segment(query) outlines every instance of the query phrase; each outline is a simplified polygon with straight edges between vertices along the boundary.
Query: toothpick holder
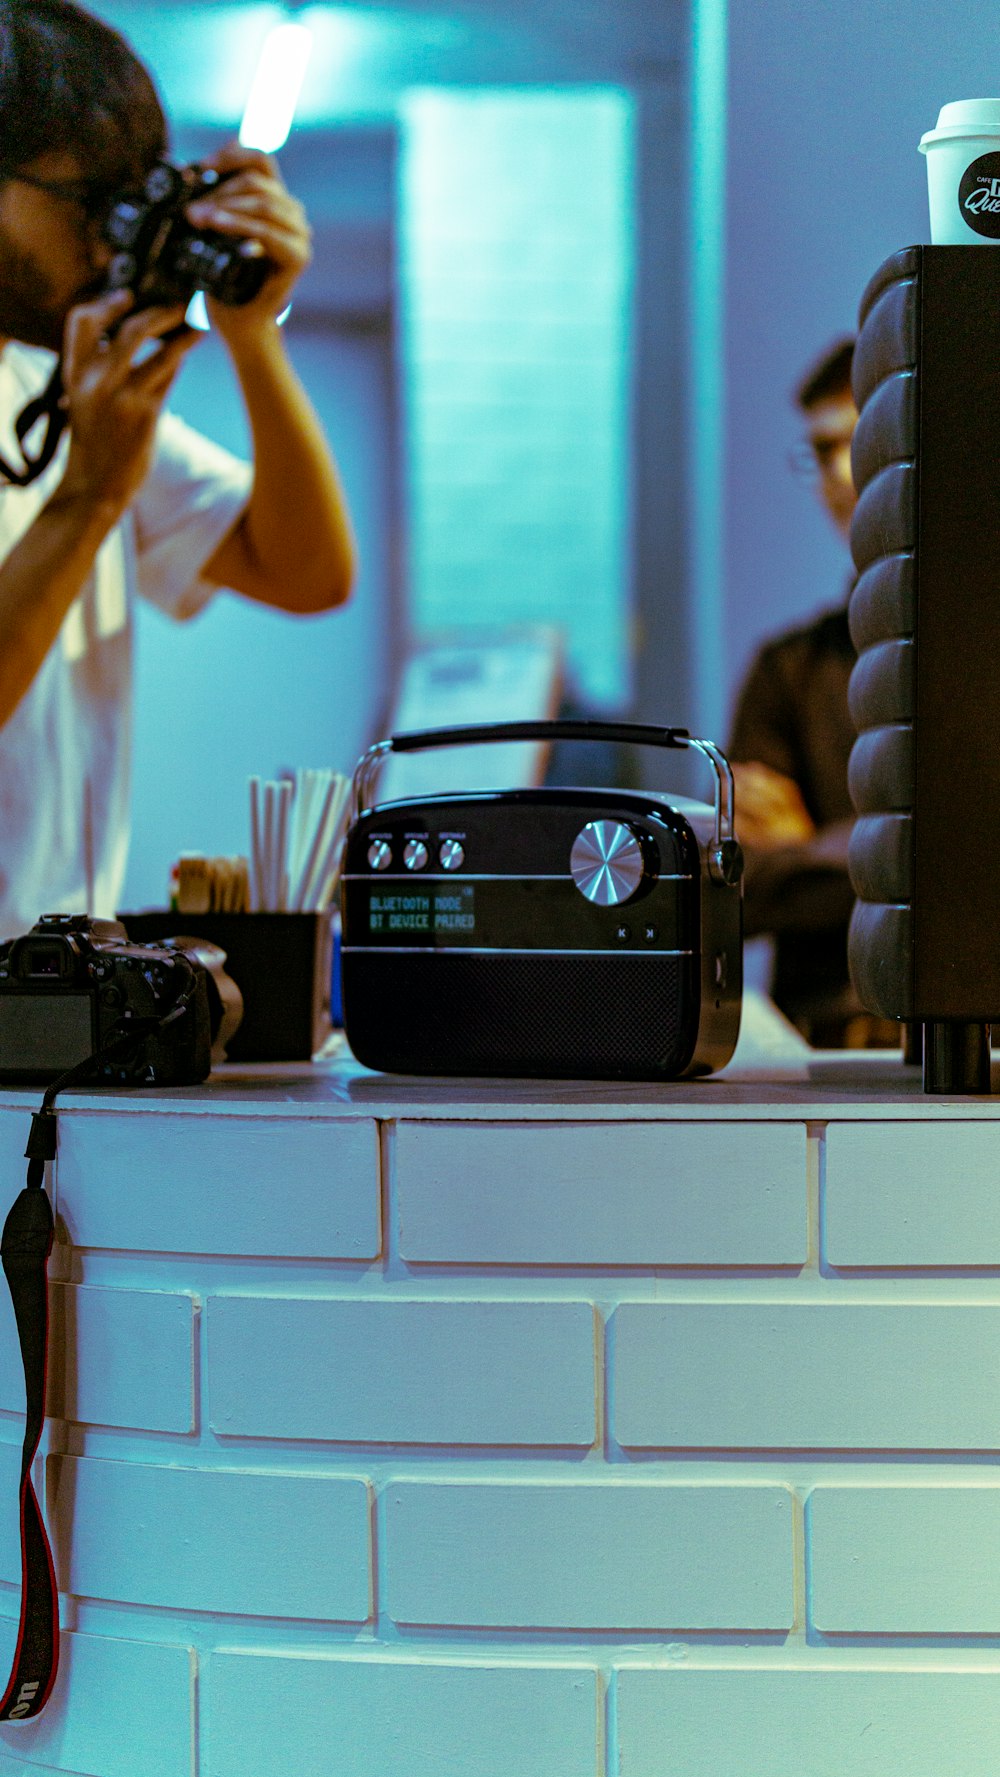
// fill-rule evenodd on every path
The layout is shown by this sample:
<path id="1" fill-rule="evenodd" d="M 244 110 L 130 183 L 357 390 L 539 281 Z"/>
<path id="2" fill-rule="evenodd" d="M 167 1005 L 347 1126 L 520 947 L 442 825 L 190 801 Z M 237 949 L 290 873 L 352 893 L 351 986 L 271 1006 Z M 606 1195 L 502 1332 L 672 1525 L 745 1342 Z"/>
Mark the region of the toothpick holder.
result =
<path id="1" fill-rule="evenodd" d="M 228 1061 L 307 1061 L 323 1044 L 330 1033 L 330 996 L 332 951 L 331 912 L 278 913 L 274 912 L 188 914 L 169 911 L 147 910 L 119 915 L 132 942 L 149 944 L 158 938 L 188 935 L 215 943 L 227 953 L 226 970 L 243 993 L 244 1017 L 227 1050 Z"/>

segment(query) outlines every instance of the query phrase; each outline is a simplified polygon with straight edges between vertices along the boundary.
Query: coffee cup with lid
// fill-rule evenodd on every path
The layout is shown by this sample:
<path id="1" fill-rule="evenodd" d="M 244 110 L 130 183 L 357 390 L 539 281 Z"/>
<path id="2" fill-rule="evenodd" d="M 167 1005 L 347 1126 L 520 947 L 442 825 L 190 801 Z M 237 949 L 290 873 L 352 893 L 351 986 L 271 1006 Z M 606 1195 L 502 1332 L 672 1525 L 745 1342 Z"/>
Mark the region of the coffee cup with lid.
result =
<path id="1" fill-rule="evenodd" d="M 948 102 L 941 108 L 935 128 L 923 134 L 918 147 L 927 159 L 931 243 L 938 245 L 1000 245 L 1000 97 Z"/>

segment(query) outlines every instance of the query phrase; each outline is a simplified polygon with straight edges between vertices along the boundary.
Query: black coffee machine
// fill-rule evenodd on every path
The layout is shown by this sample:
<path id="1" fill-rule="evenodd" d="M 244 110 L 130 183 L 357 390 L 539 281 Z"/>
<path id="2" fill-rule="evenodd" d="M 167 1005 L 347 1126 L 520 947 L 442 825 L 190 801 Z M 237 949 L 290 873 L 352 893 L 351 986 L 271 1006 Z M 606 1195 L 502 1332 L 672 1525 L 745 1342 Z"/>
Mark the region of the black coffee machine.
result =
<path id="1" fill-rule="evenodd" d="M 851 454 L 859 497 L 850 540 L 858 576 L 850 602 L 850 630 L 859 655 L 850 686 L 851 711 L 859 734 L 850 758 L 850 788 L 858 816 L 850 851 L 851 878 L 858 898 L 850 929 L 849 966 L 863 1004 L 874 1013 L 906 1022 L 921 1042 L 926 1092 L 990 1092 L 990 1025 L 1000 1022 L 1000 251 L 985 247 L 915 246 L 892 256 L 872 278 L 862 298 L 853 379 L 859 415 Z"/>

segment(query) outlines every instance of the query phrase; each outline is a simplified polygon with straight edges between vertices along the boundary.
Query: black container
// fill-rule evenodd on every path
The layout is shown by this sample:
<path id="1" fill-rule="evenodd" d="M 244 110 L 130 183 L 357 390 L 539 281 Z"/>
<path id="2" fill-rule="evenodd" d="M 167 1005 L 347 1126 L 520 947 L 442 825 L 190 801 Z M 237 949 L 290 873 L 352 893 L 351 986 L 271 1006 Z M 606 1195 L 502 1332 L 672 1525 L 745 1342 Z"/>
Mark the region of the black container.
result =
<path id="1" fill-rule="evenodd" d="M 850 683 L 850 707 L 859 735 L 850 758 L 850 788 L 857 815 L 848 862 L 858 899 L 851 922 L 848 957 L 859 997 L 869 1012 L 923 1026 L 924 1080 L 928 1092 L 989 1090 L 989 1025 L 1000 1022 L 1000 716 L 1000 481 L 996 466 L 1000 421 L 1000 359 L 996 351 L 996 317 L 1000 304 L 1000 255 L 979 246 L 914 246 L 891 257 L 872 278 L 862 298 L 852 377 L 859 417 L 852 444 L 852 469 L 859 497 L 850 535 L 857 576 L 850 599 L 850 627 L 858 658 Z"/>
<path id="2" fill-rule="evenodd" d="M 227 1051 L 229 1061 L 307 1061 L 322 1045 L 330 1033 L 331 912 L 279 913 L 275 912 L 194 914 L 148 910 L 119 915 L 131 940 L 142 943 L 159 937 L 186 935 L 211 941 L 226 951 L 228 972 L 241 990 L 244 1002 L 243 1019 Z"/>

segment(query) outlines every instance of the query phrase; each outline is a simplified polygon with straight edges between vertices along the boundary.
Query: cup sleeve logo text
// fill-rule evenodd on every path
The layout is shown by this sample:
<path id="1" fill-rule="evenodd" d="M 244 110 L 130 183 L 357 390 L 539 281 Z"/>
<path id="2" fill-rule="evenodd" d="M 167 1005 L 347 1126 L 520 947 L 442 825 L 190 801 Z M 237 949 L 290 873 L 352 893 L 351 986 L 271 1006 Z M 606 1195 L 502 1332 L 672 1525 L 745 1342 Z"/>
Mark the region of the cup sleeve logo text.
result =
<path id="1" fill-rule="evenodd" d="M 978 158 L 968 166 L 960 182 L 958 196 L 960 211 L 965 224 L 983 237 L 1000 240 L 1000 152 L 992 152 Z"/>

